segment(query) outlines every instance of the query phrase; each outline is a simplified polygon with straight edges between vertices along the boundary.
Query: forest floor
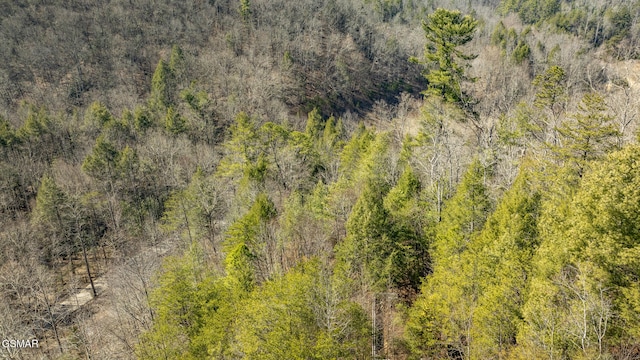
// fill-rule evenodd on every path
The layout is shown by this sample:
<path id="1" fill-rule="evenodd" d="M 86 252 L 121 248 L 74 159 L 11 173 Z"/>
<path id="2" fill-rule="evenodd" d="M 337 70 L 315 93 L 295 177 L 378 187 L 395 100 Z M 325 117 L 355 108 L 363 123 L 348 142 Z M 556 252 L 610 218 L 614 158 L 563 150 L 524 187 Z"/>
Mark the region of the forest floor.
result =
<path id="1" fill-rule="evenodd" d="M 77 289 L 77 291 L 69 295 L 56 304 L 54 312 L 62 317 L 71 316 L 76 312 L 84 307 L 94 299 L 91 283 L 87 283 L 86 286 Z M 165 242 L 142 250 L 134 257 L 139 258 L 143 258 L 153 256 L 161 258 L 168 254 L 172 248 L 171 243 Z M 97 294 L 96 298 L 102 297 L 108 295 L 109 281 L 110 274 L 114 269 L 114 266 L 105 273 L 93 279 L 94 286 Z"/>

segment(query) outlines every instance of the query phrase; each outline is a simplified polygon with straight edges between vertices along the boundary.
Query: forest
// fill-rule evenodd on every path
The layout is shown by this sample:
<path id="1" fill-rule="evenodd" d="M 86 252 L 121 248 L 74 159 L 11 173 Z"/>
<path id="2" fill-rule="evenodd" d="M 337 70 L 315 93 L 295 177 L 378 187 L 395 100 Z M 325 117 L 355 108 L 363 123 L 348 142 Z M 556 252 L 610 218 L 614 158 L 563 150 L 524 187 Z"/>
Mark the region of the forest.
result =
<path id="1" fill-rule="evenodd" d="M 0 2 L 0 359 L 359 359 L 363 360 L 476 359 L 640 359 L 640 0 L 128 0 L 21 0 Z M 25 348 L 10 345 L 26 341 L 38 345 Z"/>

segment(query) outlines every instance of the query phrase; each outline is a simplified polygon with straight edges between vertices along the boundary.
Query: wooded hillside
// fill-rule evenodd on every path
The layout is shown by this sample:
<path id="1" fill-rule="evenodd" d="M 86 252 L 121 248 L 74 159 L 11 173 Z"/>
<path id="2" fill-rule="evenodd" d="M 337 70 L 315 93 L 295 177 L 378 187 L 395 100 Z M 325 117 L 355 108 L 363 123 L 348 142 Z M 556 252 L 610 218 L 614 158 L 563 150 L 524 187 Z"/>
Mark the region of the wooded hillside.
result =
<path id="1" fill-rule="evenodd" d="M 485 0 L 461 1 L 338 0 L 303 1 L 53 1 L 5 1 L 0 7 L 0 334 L 3 339 L 39 339 L 39 348 L 0 347 L 0 357 L 26 359 L 640 359 L 640 132 L 640 1 Z"/>

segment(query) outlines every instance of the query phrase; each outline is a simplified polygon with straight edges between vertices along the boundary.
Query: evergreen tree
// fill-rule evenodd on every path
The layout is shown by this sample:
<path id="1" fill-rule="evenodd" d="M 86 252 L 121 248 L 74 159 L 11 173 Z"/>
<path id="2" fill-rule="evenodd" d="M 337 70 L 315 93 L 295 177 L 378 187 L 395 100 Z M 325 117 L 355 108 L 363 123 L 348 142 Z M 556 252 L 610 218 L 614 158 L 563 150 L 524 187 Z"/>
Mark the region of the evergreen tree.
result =
<path id="1" fill-rule="evenodd" d="M 201 168 L 198 168 L 192 177 L 188 187 L 171 195 L 165 204 L 165 212 L 162 219 L 162 226 L 165 231 L 172 232 L 177 232 L 181 234 L 183 238 L 191 243 L 198 240 L 207 239 L 209 244 L 214 246 L 213 251 L 217 252 L 215 240 L 215 223 L 221 206 L 221 202 L 217 189 L 215 189 L 214 178 L 205 176 Z"/>
<path id="2" fill-rule="evenodd" d="M 263 180 L 267 165 L 261 146 L 259 129 L 252 118 L 242 111 L 236 117 L 235 123 L 230 128 L 230 139 L 224 143 L 226 155 L 221 161 L 217 171 L 218 176 L 240 179 L 246 184 L 248 181 L 255 180 L 259 182 L 262 178 Z"/>
<path id="3" fill-rule="evenodd" d="M 83 171 L 92 177 L 105 182 L 113 182 L 116 178 L 116 164 L 118 160 L 119 153 L 113 144 L 105 140 L 104 136 L 100 136 L 96 141 L 92 151 L 84 160 L 82 166 Z"/>
<path id="4" fill-rule="evenodd" d="M 69 213 L 69 197 L 58 187 L 53 178 L 48 175 L 44 175 L 39 186 L 36 199 L 36 203 L 31 220 L 32 223 L 35 227 L 40 229 L 48 241 L 44 244 L 42 256 L 46 262 L 54 262 L 60 259 L 59 256 L 65 254 L 69 254 L 70 249 L 68 248 L 71 223 L 71 219 Z"/>
<path id="5" fill-rule="evenodd" d="M 477 359 L 505 357 L 516 344 L 516 337 L 522 316 L 522 309 L 532 273 L 532 259 L 539 243 L 537 227 L 540 209 L 540 195 L 531 189 L 529 169 L 523 167 L 516 181 L 501 200 L 495 212 L 489 217 L 481 234 L 473 241 L 472 250 L 477 258 L 477 266 L 479 270 L 478 284 L 480 288 L 474 315 L 474 320 L 472 332 L 475 345 L 472 357 Z"/>
<path id="6" fill-rule="evenodd" d="M 540 353 L 548 356 L 572 358 L 601 358 L 610 356 L 617 346 L 637 346 L 640 313 L 638 306 L 638 271 L 640 264 L 637 260 L 638 244 L 637 218 L 639 199 L 637 187 L 638 175 L 638 146 L 629 146 L 621 151 L 613 153 L 591 169 L 587 168 L 578 189 L 571 198 L 558 200 L 566 203 L 564 207 L 544 203 L 540 224 L 541 243 L 533 262 L 535 270 L 523 312 L 525 323 L 518 337 L 518 341 L 527 351 Z"/>
<path id="7" fill-rule="evenodd" d="M 185 60 L 184 56 L 183 51 L 178 45 L 173 45 L 171 51 L 168 67 L 170 69 L 172 77 L 171 78 L 175 86 L 182 78 L 185 70 L 185 66 L 184 62 Z"/>
<path id="8" fill-rule="evenodd" d="M 456 357 L 469 358 L 474 350 L 473 328 L 476 303 L 480 290 L 478 286 L 480 275 L 472 244 L 474 238 L 480 231 L 490 210 L 490 204 L 484 184 L 485 168 L 476 160 L 471 164 L 455 194 L 445 205 L 442 216 L 442 221 L 436 226 L 436 235 L 431 248 L 432 267 L 433 273 L 427 277 L 416 300 L 409 311 L 407 326 L 407 341 L 416 355 L 442 357 L 452 354 Z"/>
<path id="9" fill-rule="evenodd" d="M 187 130 L 186 122 L 184 118 L 170 105 L 167 109 L 164 124 L 165 130 L 169 133 L 173 135 L 177 135 L 182 133 Z"/>
<path id="10" fill-rule="evenodd" d="M 153 126 L 153 121 L 148 109 L 144 106 L 136 106 L 133 116 L 134 116 L 133 124 L 134 128 L 138 131 L 143 132 L 147 129 Z"/>
<path id="11" fill-rule="evenodd" d="M 237 325 L 238 352 L 248 359 L 328 359 L 363 358 L 368 344 L 369 330 L 366 318 L 361 307 L 343 298 L 334 292 L 332 283 L 321 270 L 317 261 L 313 260 L 299 265 L 283 276 L 267 282 L 253 293 L 246 303 Z"/>
<path id="12" fill-rule="evenodd" d="M 423 233 L 424 223 L 422 205 L 419 200 L 421 191 L 421 183 L 409 165 L 407 166 L 396 184 L 383 199 L 383 204 L 391 223 L 387 230 L 393 242 L 391 249 L 386 250 L 390 253 L 388 260 L 389 268 L 389 276 L 393 285 L 407 296 L 412 296 L 419 291 L 420 283 L 430 268 L 427 239 Z"/>
<path id="13" fill-rule="evenodd" d="M 365 154 L 374 138 L 373 134 L 362 126 L 353 135 L 346 144 L 340 154 L 340 160 L 339 171 L 342 177 L 349 179 L 353 178 L 358 167 L 358 165 L 361 159 Z"/>
<path id="14" fill-rule="evenodd" d="M 260 283 L 270 275 L 265 263 L 265 244 L 261 239 L 267 230 L 266 226 L 276 215 L 276 210 L 274 204 L 265 194 L 260 193 L 249 211 L 241 218 L 234 222 L 229 228 L 223 244 L 223 249 L 226 254 L 225 263 L 229 281 L 244 291 L 251 291 L 255 285 Z"/>
<path id="15" fill-rule="evenodd" d="M 542 74 L 537 75 L 533 81 L 533 85 L 538 89 L 535 96 L 534 104 L 537 108 L 544 109 L 548 109 L 552 114 L 555 122 L 565 110 L 567 98 L 566 89 L 566 74 L 563 68 L 555 65 L 550 67 Z"/>
<path id="16" fill-rule="evenodd" d="M 602 96 L 596 93 L 586 93 L 578 107 L 578 112 L 572 116 L 574 121 L 565 121 L 559 126 L 557 130 L 560 136 L 560 145 L 553 148 L 555 153 L 563 160 L 570 162 L 576 169 L 580 177 L 583 173 L 589 161 L 599 158 L 616 147 L 617 139 L 620 134 L 615 128 L 612 123 L 613 117 L 607 113 L 607 107 Z"/>
<path id="17" fill-rule="evenodd" d="M 6 149 L 12 145 L 18 140 L 16 136 L 15 131 L 12 127 L 7 120 L 0 116 L 0 149 Z"/>
<path id="18" fill-rule="evenodd" d="M 427 41 L 423 61 L 413 58 L 413 62 L 422 62 L 429 70 L 424 74 L 429 84 L 425 94 L 441 98 L 445 101 L 456 104 L 468 110 L 472 104 L 472 99 L 462 88 L 462 84 L 466 81 L 474 81 L 465 74 L 466 61 L 474 59 L 476 55 L 466 54 L 458 48 L 472 41 L 478 22 L 469 15 L 462 16 L 461 12 L 438 8 L 435 12 L 429 15 L 427 20 L 423 22 L 423 27 Z"/>
<path id="19" fill-rule="evenodd" d="M 172 74 L 171 69 L 167 63 L 164 60 L 160 59 L 157 65 L 152 78 L 151 94 L 149 100 L 149 107 L 156 112 L 165 113 L 166 109 L 173 105 L 172 96 L 173 89 L 172 86 Z"/>
<path id="20" fill-rule="evenodd" d="M 40 187 L 38 189 L 38 195 L 36 199 L 36 206 L 34 210 L 34 220 L 45 224 L 51 228 L 56 228 L 61 231 L 65 230 L 66 217 L 64 208 L 68 201 L 67 197 L 61 189 L 56 184 L 53 178 L 45 174 L 42 179 Z"/>
<path id="21" fill-rule="evenodd" d="M 305 131 L 306 134 L 313 139 L 319 138 L 323 133 L 325 127 L 325 123 L 322 118 L 317 108 L 314 108 L 308 115 Z"/>
<path id="22" fill-rule="evenodd" d="M 196 246 L 191 246 L 188 252 L 180 258 L 167 258 L 163 265 L 163 272 L 159 277 L 159 284 L 150 296 L 150 304 L 155 314 L 153 326 L 149 331 L 143 334 L 136 348 L 136 354 L 141 359 L 183 359 L 193 354 L 193 346 L 191 342 L 200 332 L 205 321 L 206 307 L 211 298 L 215 298 L 215 294 L 208 293 L 202 290 L 213 290 L 209 288 L 202 289 L 204 270 L 202 265 L 200 249 Z"/>
<path id="23" fill-rule="evenodd" d="M 106 107 L 105 105 L 98 101 L 92 103 L 88 110 L 87 109 L 86 119 L 88 123 L 93 125 L 100 129 L 105 126 L 105 124 L 109 123 L 115 120 L 113 116 Z"/>
<path id="24" fill-rule="evenodd" d="M 251 4 L 250 0 L 240 0 L 240 5 L 238 10 L 241 18 L 245 23 L 248 23 L 251 17 L 252 10 L 251 8 Z"/>
<path id="25" fill-rule="evenodd" d="M 28 105 L 27 116 L 23 125 L 18 129 L 17 134 L 20 139 L 27 141 L 30 139 L 40 137 L 50 132 L 51 120 L 46 112 L 45 108 L 37 108 L 32 105 Z"/>
<path id="26" fill-rule="evenodd" d="M 463 253 L 468 247 L 473 233 L 480 231 L 490 210 L 491 206 L 485 186 L 486 169 L 476 159 L 469 167 L 456 191 L 455 195 L 446 203 L 443 211 L 442 220 L 437 229 L 437 235 L 432 248 L 432 255 L 435 263 L 442 261 L 444 265 L 451 259 Z"/>
<path id="27" fill-rule="evenodd" d="M 389 226 L 387 214 L 383 206 L 383 198 L 388 190 L 384 184 L 373 181 L 368 181 L 350 214 L 346 225 L 347 237 L 341 245 L 336 249 L 338 256 L 344 267 L 346 277 L 357 279 L 372 283 L 379 290 L 384 289 L 387 284 L 389 269 L 386 261 L 392 248 L 390 238 L 386 231 Z"/>

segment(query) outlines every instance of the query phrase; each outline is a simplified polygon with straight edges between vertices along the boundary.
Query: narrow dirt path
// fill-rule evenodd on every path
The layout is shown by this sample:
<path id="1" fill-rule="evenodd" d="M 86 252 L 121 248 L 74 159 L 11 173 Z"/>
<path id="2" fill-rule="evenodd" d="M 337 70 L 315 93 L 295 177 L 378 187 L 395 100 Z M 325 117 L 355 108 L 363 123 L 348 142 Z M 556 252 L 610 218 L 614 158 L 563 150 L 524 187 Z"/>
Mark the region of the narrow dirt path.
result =
<path id="1" fill-rule="evenodd" d="M 60 318 L 64 318 L 73 314 L 82 308 L 94 299 L 91 284 L 87 284 L 84 288 L 82 288 L 59 301 L 54 307 L 54 313 Z M 135 257 L 155 256 L 162 257 L 170 251 L 171 247 L 169 243 L 165 243 L 150 247 L 138 253 Z M 108 280 L 111 269 L 93 280 L 96 291 L 98 297 L 105 293 L 108 288 Z"/>

